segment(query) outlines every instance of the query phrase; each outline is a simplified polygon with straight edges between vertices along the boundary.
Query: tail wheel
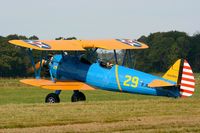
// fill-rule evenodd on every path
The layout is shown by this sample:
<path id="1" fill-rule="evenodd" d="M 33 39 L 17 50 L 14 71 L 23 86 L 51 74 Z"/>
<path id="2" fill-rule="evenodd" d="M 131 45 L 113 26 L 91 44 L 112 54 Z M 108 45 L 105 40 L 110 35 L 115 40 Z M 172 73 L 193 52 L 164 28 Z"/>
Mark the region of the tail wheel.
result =
<path id="1" fill-rule="evenodd" d="M 47 95 L 45 99 L 45 103 L 59 103 L 60 101 L 59 95 L 58 95 L 54 93 L 51 93 Z"/>
<path id="2" fill-rule="evenodd" d="M 86 98 L 84 94 L 85 93 L 83 93 L 79 91 L 74 91 L 74 93 L 71 98 L 71 102 L 85 101 L 86 99 Z"/>

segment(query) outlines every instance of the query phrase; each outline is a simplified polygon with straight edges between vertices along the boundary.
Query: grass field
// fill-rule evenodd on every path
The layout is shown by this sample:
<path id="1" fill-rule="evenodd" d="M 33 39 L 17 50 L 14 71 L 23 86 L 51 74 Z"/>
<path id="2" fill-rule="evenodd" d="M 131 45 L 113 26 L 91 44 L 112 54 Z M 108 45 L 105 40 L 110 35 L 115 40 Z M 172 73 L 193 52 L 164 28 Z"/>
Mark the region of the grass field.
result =
<path id="1" fill-rule="evenodd" d="M 146 132 L 154 133 L 157 132 L 200 132 L 200 79 L 200 75 L 196 75 L 196 90 L 194 96 L 190 98 L 181 99 L 177 99 L 161 97 L 146 96 L 102 91 L 85 91 L 87 98 L 87 102 L 71 103 L 70 100 L 72 92 L 65 91 L 61 95 L 61 103 L 57 104 L 45 104 L 44 101 L 45 96 L 52 91 L 50 91 L 24 85 L 18 82 L 19 79 L 0 79 L 0 132 L 25 132 L 42 132 L 96 132 Z"/>

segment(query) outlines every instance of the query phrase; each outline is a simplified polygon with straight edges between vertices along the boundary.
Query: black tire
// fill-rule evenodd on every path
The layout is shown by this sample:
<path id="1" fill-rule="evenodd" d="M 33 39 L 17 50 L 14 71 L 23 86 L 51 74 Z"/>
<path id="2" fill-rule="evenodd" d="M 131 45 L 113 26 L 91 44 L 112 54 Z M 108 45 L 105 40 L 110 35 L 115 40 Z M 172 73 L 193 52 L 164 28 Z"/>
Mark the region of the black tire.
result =
<path id="1" fill-rule="evenodd" d="M 54 93 L 51 93 L 47 95 L 45 99 L 45 103 L 59 103 L 60 101 L 59 95 L 58 95 Z"/>
<path id="2" fill-rule="evenodd" d="M 83 94 L 85 93 L 80 92 L 76 92 L 72 95 L 71 99 L 71 103 L 72 102 L 85 101 L 86 99 L 85 95 Z"/>

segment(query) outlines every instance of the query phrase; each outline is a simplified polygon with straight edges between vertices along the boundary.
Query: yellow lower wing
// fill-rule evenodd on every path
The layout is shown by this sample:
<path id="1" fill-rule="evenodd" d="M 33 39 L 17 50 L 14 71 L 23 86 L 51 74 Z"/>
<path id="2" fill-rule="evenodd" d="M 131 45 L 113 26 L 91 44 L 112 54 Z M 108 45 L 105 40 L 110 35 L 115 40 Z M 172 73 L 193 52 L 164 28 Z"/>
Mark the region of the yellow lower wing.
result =
<path id="1" fill-rule="evenodd" d="M 22 82 L 22 83 L 34 86 L 40 87 L 45 89 L 56 90 L 95 90 L 94 88 L 82 82 L 74 81 L 59 81 L 55 82 L 55 83 L 50 80 L 44 79 L 24 79 L 19 81 Z"/>

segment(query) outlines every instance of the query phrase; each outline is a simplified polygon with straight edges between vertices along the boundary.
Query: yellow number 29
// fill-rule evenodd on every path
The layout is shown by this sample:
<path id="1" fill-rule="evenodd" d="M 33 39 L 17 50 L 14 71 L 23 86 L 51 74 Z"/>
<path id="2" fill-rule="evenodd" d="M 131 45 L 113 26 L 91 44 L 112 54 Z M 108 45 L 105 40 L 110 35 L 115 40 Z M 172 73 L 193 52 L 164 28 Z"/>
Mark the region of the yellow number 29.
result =
<path id="1" fill-rule="evenodd" d="M 131 77 L 133 76 L 127 75 L 125 77 L 126 79 L 123 84 L 125 86 L 130 86 L 134 88 L 136 88 L 138 86 L 139 78 L 135 76 Z"/>

